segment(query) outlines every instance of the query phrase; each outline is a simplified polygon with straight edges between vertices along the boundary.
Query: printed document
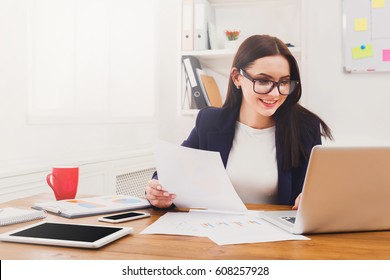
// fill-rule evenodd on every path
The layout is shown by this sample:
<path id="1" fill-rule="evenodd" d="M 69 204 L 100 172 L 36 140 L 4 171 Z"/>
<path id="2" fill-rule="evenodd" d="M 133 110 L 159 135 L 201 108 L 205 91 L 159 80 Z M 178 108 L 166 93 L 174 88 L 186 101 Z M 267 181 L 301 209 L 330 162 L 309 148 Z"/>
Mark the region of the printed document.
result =
<path id="1" fill-rule="evenodd" d="M 156 154 L 158 177 L 161 184 L 168 192 L 176 194 L 174 204 L 179 208 L 189 208 L 191 212 L 168 212 L 141 232 L 141 234 L 161 234 L 184 235 L 207 237 L 219 245 L 277 241 L 286 240 L 308 240 L 305 236 L 292 234 L 277 227 L 260 218 L 259 211 L 248 211 L 232 185 L 224 167 L 220 154 L 216 152 L 194 149 L 159 141 Z"/>
<path id="2" fill-rule="evenodd" d="M 184 235 L 207 237 L 217 244 L 222 245 L 250 243 L 279 241 L 290 240 L 310 240 L 307 237 L 290 233 L 261 219 L 258 211 L 249 211 L 245 214 L 225 214 L 221 212 L 217 213 L 208 211 L 191 211 L 187 213 L 179 212 L 168 212 L 151 225 L 142 231 L 141 234 L 161 234 Z"/>
<path id="3" fill-rule="evenodd" d="M 207 151 L 189 148 L 162 141 L 159 141 L 156 153 L 156 159 L 158 175 L 160 183 L 167 191 L 176 195 L 174 202 L 177 207 L 182 208 L 204 208 L 212 210 L 239 212 L 243 212 L 248 211 L 232 185 L 224 167 L 219 152 Z"/>

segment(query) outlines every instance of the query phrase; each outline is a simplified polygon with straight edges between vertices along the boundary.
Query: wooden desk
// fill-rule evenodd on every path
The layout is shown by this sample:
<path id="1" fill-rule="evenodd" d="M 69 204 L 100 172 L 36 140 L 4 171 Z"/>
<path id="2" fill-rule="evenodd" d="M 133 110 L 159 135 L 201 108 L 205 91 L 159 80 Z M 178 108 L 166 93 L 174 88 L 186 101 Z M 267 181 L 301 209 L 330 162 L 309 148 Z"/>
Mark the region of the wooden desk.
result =
<path id="1" fill-rule="evenodd" d="M 151 259 L 155 260 L 160 259 L 198 259 L 218 260 L 225 259 L 238 259 L 247 260 L 260 259 L 277 260 L 292 259 L 304 260 L 311 259 L 348 259 L 352 260 L 361 259 L 390 259 L 390 231 L 353 233 L 327 234 L 310 235 L 311 241 L 289 241 L 219 246 L 207 238 L 184 236 L 162 235 L 142 235 L 138 233 L 166 212 L 148 209 L 152 217 L 128 222 L 121 225 L 134 227 L 134 234 L 120 239 L 97 250 L 35 245 L 15 243 L 0 242 L 0 260 L 31 259 L 84 259 L 93 260 L 97 259 L 142 260 Z M 13 206 L 14 207 L 29 208 L 33 203 L 53 199 L 52 194 L 43 194 L 0 204 L 0 208 Z M 68 219 L 49 214 L 46 221 L 58 221 L 80 223 L 98 224 L 97 216 L 74 219 Z M 248 205 L 248 209 L 255 210 L 263 210 L 288 209 L 284 206 L 258 205 Z M 17 224 L 0 227 L 1 233 L 37 222 L 33 221 L 21 224 Z"/>

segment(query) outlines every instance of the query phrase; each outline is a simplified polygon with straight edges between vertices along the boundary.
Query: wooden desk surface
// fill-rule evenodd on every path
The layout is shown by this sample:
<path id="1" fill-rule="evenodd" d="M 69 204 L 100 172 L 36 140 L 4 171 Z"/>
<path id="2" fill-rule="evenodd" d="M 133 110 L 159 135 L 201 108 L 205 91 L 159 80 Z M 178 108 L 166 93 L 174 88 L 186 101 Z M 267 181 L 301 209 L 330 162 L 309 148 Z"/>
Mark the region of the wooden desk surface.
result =
<path id="1" fill-rule="evenodd" d="M 325 260 L 330 259 L 344 259 L 353 260 L 362 259 L 366 260 L 377 259 L 390 259 L 390 231 L 307 235 L 312 239 L 307 241 L 288 241 L 218 246 L 207 238 L 200 237 L 165 235 L 143 235 L 139 233 L 166 212 L 149 209 L 145 209 L 151 213 L 151 217 L 120 224 L 134 228 L 134 234 L 120 239 L 99 249 L 85 249 L 49 246 L 16 243 L 0 242 L 0 260 L 33 259 L 41 259 L 45 260 L 54 259 L 85 259 L 89 260 L 102 259 L 135 260 L 182 259 L 186 260 L 195 259 L 219 260 L 223 259 L 244 260 L 262 259 L 273 260 L 296 259 L 300 260 L 317 259 Z M 14 207 L 29 208 L 33 203 L 53 199 L 52 194 L 42 194 L 26 198 L 14 200 L 6 203 L 0 204 L 0 208 L 7 207 Z M 57 221 L 92 224 L 98 224 L 97 216 L 74 219 L 68 219 L 49 214 L 46 221 Z M 248 205 L 248 209 L 255 210 L 262 210 L 289 209 L 285 206 L 265 205 Z M 37 222 L 36 221 L 0 227 L 0 233 L 5 232 Z"/>

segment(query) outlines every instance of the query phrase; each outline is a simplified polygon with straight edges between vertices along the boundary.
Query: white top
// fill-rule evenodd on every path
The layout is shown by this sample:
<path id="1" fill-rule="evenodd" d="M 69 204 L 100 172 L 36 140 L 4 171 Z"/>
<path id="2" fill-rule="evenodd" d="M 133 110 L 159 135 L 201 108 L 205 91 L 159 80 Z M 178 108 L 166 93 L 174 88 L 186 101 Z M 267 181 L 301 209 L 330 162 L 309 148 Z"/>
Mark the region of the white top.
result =
<path id="1" fill-rule="evenodd" d="M 275 127 L 264 129 L 255 129 L 238 122 L 236 124 L 235 135 L 229 156 L 226 169 L 229 177 L 238 194 L 244 203 L 273 204 L 277 204 L 277 190 L 278 176 L 276 156 L 275 135 Z"/>

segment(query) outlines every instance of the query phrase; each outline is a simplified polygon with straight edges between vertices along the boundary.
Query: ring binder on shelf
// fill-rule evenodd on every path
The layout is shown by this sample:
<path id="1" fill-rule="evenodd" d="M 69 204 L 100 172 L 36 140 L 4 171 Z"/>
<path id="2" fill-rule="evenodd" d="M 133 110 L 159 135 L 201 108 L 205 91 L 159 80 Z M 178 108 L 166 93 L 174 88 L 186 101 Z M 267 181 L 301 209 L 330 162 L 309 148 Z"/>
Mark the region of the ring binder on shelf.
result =
<path id="1" fill-rule="evenodd" d="M 193 26 L 194 30 L 193 33 L 194 46 L 194 50 L 202 50 L 211 49 L 210 43 L 214 38 L 211 40 L 209 32 L 210 32 L 209 27 L 211 26 L 215 26 L 215 10 L 211 6 L 208 0 L 194 0 L 194 15 Z M 213 41 L 213 48 L 216 47 Z"/>
<path id="2" fill-rule="evenodd" d="M 182 5 L 182 50 L 187 50 L 185 51 L 193 50 L 194 48 L 194 0 L 183 0 Z"/>
<path id="3" fill-rule="evenodd" d="M 183 56 L 182 59 L 187 77 L 188 78 L 191 89 L 191 97 L 195 102 L 196 107 L 197 109 L 201 109 L 208 106 L 207 102 L 205 98 L 205 94 L 202 90 L 200 82 L 197 74 L 196 73 L 197 69 L 202 69 L 201 65 L 199 61 L 196 57 L 192 56 Z"/>
<path id="4" fill-rule="evenodd" d="M 185 88 L 183 96 L 182 94 L 182 99 L 181 108 L 184 109 L 196 109 L 196 106 L 195 101 L 192 95 L 192 90 L 190 82 L 187 74 L 185 70 L 184 69 L 185 75 L 184 74 L 185 80 Z"/>

